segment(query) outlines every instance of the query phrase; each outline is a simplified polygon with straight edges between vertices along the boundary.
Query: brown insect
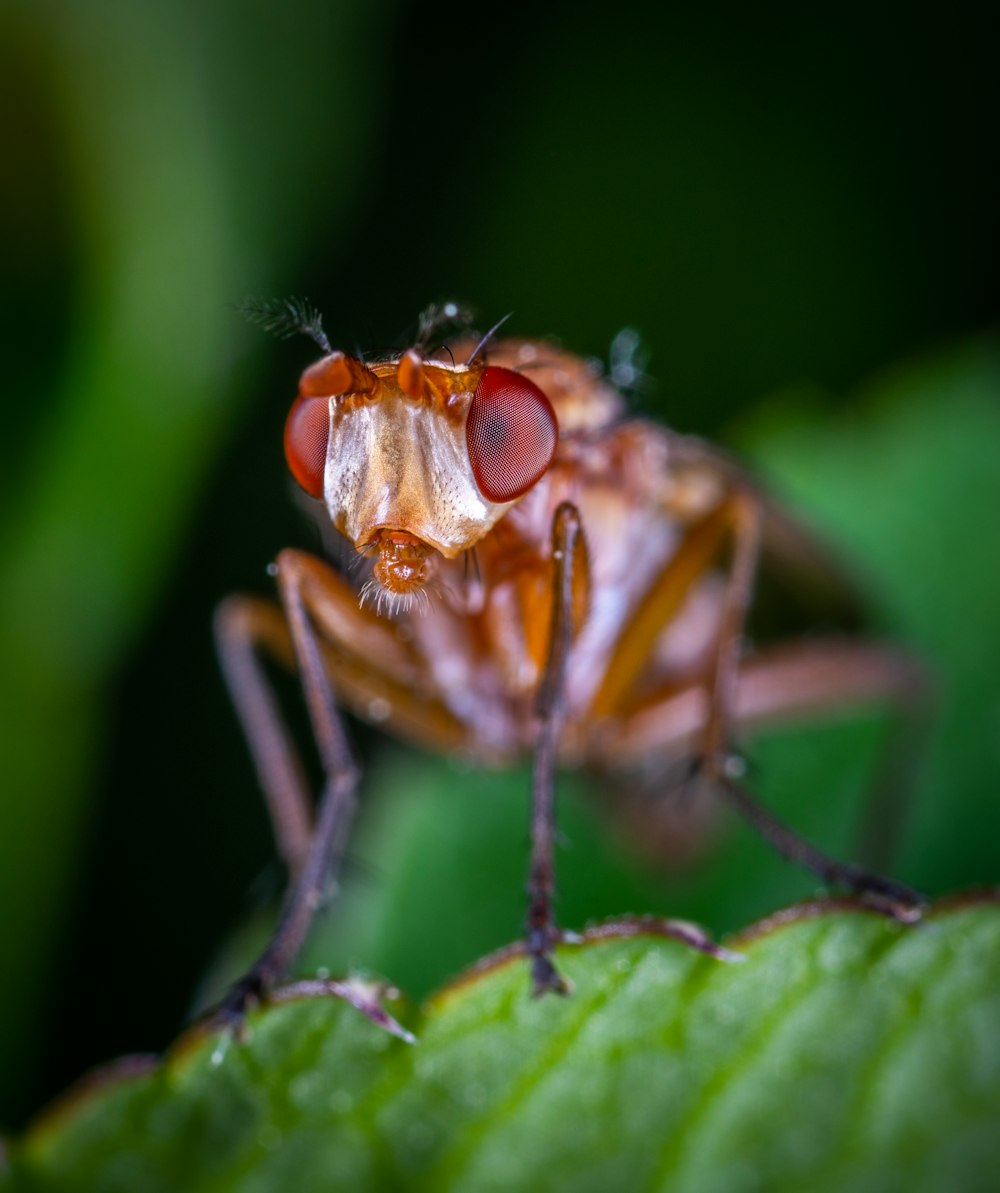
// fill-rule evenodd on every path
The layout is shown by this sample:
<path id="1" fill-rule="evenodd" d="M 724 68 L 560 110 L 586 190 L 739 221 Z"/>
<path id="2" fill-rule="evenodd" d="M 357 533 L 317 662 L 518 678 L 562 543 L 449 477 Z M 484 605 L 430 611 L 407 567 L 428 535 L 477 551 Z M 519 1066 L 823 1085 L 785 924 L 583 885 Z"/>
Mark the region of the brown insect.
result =
<path id="1" fill-rule="evenodd" d="M 285 549 L 275 563 L 280 603 L 238 595 L 222 605 L 216 624 L 223 669 L 252 750 L 290 881 L 283 914 L 267 948 L 221 1006 L 232 1022 L 286 973 L 304 939 L 330 873 L 344 850 L 360 783 L 338 709 L 341 705 L 424 747 L 463 753 L 492 766 L 534 755 L 529 902 L 525 943 L 535 994 L 567 989 L 552 960 L 560 934 L 553 916 L 554 792 L 558 765 L 591 766 L 606 772 L 645 770 L 683 756 L 783 854 L 900 916 L 919 907 L 919 896 L 902 884 L 828 857 L 777 822 L 744 788 L 733 746 L 735 732 L 789 714 L 874 698 L 904 706 L 920 680 L 914 662 L 893 647 L 844 636 L 788 642 L 744 654 L 744 631 L 761 553 L 806 583 L 821 585 L 835 575 L 812 541 L 723 455 L 704 443 L 627 414 L 622 396 L 596 366 L 546 342 L 462 338 L 434 351 L 425 346 L 456 309 L 447 307 L 426 317 L 417 348 L 366 361 L 332 350 L 314 314 L 293 304 L 272 322 L 311 334 L 325 354 L 304 372 L 286 425 L 285 452 L 293 477 L 363 560 L 363 583 L 304 551 Z M 326 776 L 315 806 L 268 682 L 264 657 L 298 670 Z"/>

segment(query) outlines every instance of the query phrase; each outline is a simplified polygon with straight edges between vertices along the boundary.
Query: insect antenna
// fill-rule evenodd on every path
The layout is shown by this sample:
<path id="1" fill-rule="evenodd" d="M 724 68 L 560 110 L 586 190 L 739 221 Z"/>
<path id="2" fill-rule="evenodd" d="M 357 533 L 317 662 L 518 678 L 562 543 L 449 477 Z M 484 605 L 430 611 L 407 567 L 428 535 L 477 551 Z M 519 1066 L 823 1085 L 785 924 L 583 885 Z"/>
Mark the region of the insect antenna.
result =
<path id="1" fill-rule="evenodd" d="M 281 339 L 286 339 L 296 334 L 306 334 L 328 355 L 333 350 L 323 328 L 321 314 L 307 299 L 294 297 L 280 299 L 267 299 L 247 298 L 236 308 L 248 321 Z"/>
<path id="2" fill-rule="evenodd" d="M 503 325 L 512 316 L 513 312 L 509 312 L 499 320 L 481 339 L 474 350 L 470 355 L 466 363 L 469 364 L 477 358 L 482 350 L 495 334 Z"/>
<path id="3" fill-rule="evenodd" d="M 429 305 L 418 317 L 417 335 L 415 346 L 427 351 L 432 340 L 443 335 L 449 329 L 466 331 L 471 325 L 475 316 L 471 310 L 452 301 Z"/>

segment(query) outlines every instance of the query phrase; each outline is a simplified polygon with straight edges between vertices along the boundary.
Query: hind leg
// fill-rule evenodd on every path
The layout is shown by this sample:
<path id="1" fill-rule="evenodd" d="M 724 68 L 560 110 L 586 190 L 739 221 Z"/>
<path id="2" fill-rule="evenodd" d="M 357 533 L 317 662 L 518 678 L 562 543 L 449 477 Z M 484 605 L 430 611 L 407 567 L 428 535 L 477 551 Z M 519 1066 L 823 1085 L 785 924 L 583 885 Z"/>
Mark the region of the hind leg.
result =
<path id="1" fill-rule="evenodd" d="M 926 687 L 923 672 L 907 654 L 889 646 L 864 640 L 830 638 L 778 645 L 744 661 L 732 687 L 733 703 L 726 711 L 726 723 L 745 731 L 757 726 L 874 702 L 886 704 L 910 715 L 924 703 Z M 712 690 L 699 681 L 650 694 L 627 713 L 604 723 L 595 742 L 603 767 L 629 769 L 648 764 L 649 759 L 693 752 L 700 762 L 706 722 L 711 719 Z M 715 789 L 780 853 L 818 874 L 823 880 L 869 896 L 873 903 L 905 918 L 921 905 L 921 897 L 907 886 L 861 866 L 835 860 L 782 824 L 752 796 L 735 769 L 723 763 L 705 771 Z"/>

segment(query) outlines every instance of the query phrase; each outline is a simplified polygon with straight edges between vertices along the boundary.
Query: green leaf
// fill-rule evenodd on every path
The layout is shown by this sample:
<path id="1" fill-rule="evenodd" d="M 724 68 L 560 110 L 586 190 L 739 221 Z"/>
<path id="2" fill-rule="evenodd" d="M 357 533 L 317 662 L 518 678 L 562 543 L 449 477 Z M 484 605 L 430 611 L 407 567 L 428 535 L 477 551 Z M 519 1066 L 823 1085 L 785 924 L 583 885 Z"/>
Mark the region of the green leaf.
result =
<path id="1" fill-rule="evenodd" d="M 162 1063 L 135 1061 L 70 1095 L 14 1145 L 8 1187 L 95 1191 L 350 1190 L 672 1190 L 972 1190 L 989 1188 L 1000 1160 L 1000 913 L 995 894 L 941 905 L 919 925 L 904 927 L 843 901 L 801 905 L 752 928 L 735 942 L 746 961 L 727 965 L 654 933 L 613 937 L 596 933 L 560 950 L 559 963 L 575 986 L 571 998 L 531 999 L 524 960 L 508 957 L 444 989 L 418 1014 L 398 1010 L 420 1037 L 415 1047 L 389 1036 L 340 1000 L 310 999 L 270 1006 L 250 1018 L 250 1039 L 242 1044 L 199 1031 L 188 1032 Z"/>
<path id="2" fill-rule="evenodd" d="M 875 602 L 884 630 L 922 659 L 935 685 L 933 722 L 918 751 L 919 783 L 897 873 L 922 889 L 936 893 L 973 882 L 992 882 L 996 875 L 995 838 L 1000 829 L 1000 803 L 997 799 L 997 710 L 1000 705 L 1000 640 L 995 627 L 1000 587 L 1000 521 L 997 517 L 1000 368 L 1000 345 L 991 337 L 911 362 L 877 378 L 850 417 L 831 418 L 796 394 L 758 415 L 746 438 L 761 471 L 780 493 L 832 542 Z M 795 827 L 828 842 L 830 835 L 796 815 Z M 799 773 L 791 792 L 815 789 L 807 774 Z"/>

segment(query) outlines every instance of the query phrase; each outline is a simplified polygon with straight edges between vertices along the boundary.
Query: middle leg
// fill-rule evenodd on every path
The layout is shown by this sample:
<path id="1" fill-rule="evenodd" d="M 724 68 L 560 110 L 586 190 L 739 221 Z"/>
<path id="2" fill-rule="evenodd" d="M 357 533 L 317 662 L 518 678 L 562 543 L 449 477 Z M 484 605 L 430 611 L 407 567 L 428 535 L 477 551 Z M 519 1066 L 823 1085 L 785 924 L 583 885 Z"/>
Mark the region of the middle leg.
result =
<path id="1" fill-rule="evenodd" d="M 565 681 L 567 660 L 575 628 L 573 611 L 580 606 L 580 595 L 586 583 L 586 556 L 580 514 L 568 501 L 557 508 L 552 530 L 553 596 L 547 659 L 537 699 L 538 732 L 532 782 L 532 848 L 528 887 L 529 903 L 526 947 L 531 963 L 533 992 L 536 997 L 550 992 L 564 994 L 570 989 L 552 962 L 552 952 L 559 938 L 553 907 L 554 891 L 555 787 L 561 734 L 565 718 Z"/>

